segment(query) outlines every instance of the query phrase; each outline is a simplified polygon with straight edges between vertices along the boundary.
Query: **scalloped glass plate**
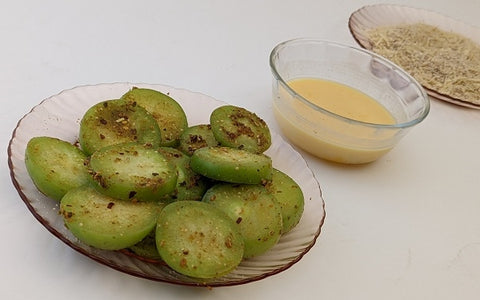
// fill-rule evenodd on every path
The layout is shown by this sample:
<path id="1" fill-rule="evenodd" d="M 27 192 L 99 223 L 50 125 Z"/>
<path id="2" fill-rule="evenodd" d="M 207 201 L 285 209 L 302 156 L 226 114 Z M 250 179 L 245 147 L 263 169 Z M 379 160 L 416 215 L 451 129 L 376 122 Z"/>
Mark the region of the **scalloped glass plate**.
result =
<path id="1" fill-rule="evenodd" d="M 300 222 L 293 230 L 282 237 L 277 245 L 265 254 L 242 262 L 234 271 L 223 277 L 207 281 L 191 278 L 177 273 L 161 262 L 149 262 L 119 251 L 105 251 L 90 247 L 77 240 L 66 228 L 58 211 L 58 202 L 46 197 L 36 189 L 27 172 L 24 163 L 24 153 L 27 142 L 34 136 L 54 136 L 73 143 L 77 141 L 80 119 L 89 107 L 100 101 L 118 98 L 134 86 L 155 89 L 168 94 L 179 102 L 185 110 L 190 125 L 209 122 L 209 115 L 213 109 L 226 103 L 202 94 L 162 85 L 121 83 L 82 86 L 64 91 L 41 102 L 20 120 L 12 135 L 8 149 L 8 161 L 12 180 L 21 198 L 35 218 L 54 235 L 75 250 L 102 264 L 125 273 L 147 279 L 181 285 L 214 287 L 237 285 L 259 280 L 286 270 L 300 260 L 313 246 L 320 233 L 325 217 L 324 203 L 320 186 L 302 156 L 297 152 L 277 134 L 272 132 L 272 145 L 265 153 L 272 157 L 274 167 L 285 172 L 299 183 L 305 195 L 305 210 Z"/>
<path id="2" fill-rule="evenodd" d="M 351 34 L 359 45 L 368 50 L 372 50 L 372 46 L 369 40 L 367 32 L 371 29 L 384 26 L 389 26 L 403 24 L 423 23 L 429 25 L 435 26 L 442 30 L 456 33 L 468 38 L 480 45 L 480 28 L 475 27 L 432 11 L 400 5 L 376 4 L 362 7 L 351 14 L 348 24 Z M 469 108 L 480 109 L 480 104 L 477 104 L 450 96 L 428 88 L 424 86 L 425 90 L 431 97 Z"/>

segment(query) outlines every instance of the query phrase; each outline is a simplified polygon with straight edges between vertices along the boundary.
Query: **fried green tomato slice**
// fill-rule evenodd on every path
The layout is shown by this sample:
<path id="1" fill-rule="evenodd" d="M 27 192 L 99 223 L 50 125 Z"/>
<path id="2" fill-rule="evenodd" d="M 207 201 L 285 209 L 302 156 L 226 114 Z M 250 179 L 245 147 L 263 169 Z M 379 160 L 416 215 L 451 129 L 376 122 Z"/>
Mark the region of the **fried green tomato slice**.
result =
<path id="1" fill-rule="evenodd" d="M 129 142 L 136 142 L 151 145 L 155 147 L 159 147 L 161 140 L 161 133 L 157 123 L 153 116 L 147 112 L 144 108 L 130 102 L 118 99 L 104 101 L 96 104 L 89 108 L 81 119 L 79 134 L 79 142 L 83 151 L 88 155 L 104 147 L 115 144 Z"/>
<path id="2" fill-rule="evenodd" d="M 177 149 L 169 147 L 161 147 L 157 150 L 162 154 L 176 167 L 178 175 L 176 187 L 173 193 L 166 196 L 165 200 L 178 201 L 190 200 L 199 201 L 202 199 L 203 195 L 209 186 L 209 180 L 203 176 L 193 171 L 190 166 L 190 157 L 184 153 Z"/>
<path id="3" fill-rule="evenodd" d="M 173 192 L 176 186 L 177 178 L 177 172 L 175 167 L 171 164 L 167 158 L 156 149 L 140 144 L 132 143 L 115 144 L 101 149 L 93 153 L 88 162 L 89 170 L 93 179 L 93 184 L 98 191 L 111 197 L 123 200 L 152 201 L 159 201 L 163 196 Z"/>
<path id="4" fill-rule="evenodd" d="M 192 277 L 205 279 L 220 277 L 230 272 L 238 266 L 243 257 L 244 241 L 235 224 L 226 214 L 219 209 L 207 203 L 198 201 L 179 201 L 168 204 L 159 215 L 156 231 L 156 243 L 159 254 L 166 264 L 179 273 Z"/>
<path id="5" fill-rule="evenodd" d="M 211 179 L 233 183 L 258 184 L 271 179 L 272 173 L 272 159 L 268 156 L 264 154 L 258 154 L 239 149 L 227 147 L 205 147 L 195 151 L 191 158 L 190 164 L 193 171 Z"/>
<path id="6" fill-rule="evenodd" d="M 288 232 L 298 224 L 302 216 L 304 209 L 304 196 L 300 186 L 289 176 L 285 173 L 277 169 L 273 169 L 272 178 L 265 186 L 275 197 L 281 208 L 283 223 L 283 234 Z"/>
<path id="7" fill-rule="evenodd" d="M 199 148 L 215 146 L 220 146 L 219 142 L 215 138 L 211 129 L 210 124 L 198 124 L 187 128 L 180 137 L 180 141 L 178 147 L 179 150 L 190 156 Z"/>
<path id="8" fill-rule="evenodd" d="M 27 171 L 38 190 L 47 196 L 58 201 L 70 190 L 88 183 L 90 177 L 86 166 L 85 165 L 86 155 L 79 149 L 75 146 L 65 141 L 52 137 L 42 136 L 40 137 L 33 137 L 27 144 L 25 152 L 25 163 Z"/>
<path id="9" fill-rule="evenodd" d="M 60 212 L 66 226 L 72 233 L 76 237 L 81 241 L 86 244 L 99 249 L 110 250 L 117 250 L 126 248 L 136 244 L 146 237 L 155 227 L 158 216 L 162 208 L 162 204 L 155 202 L 143 202 L 121 201 L 102 194 L 98 192 L 93 188 L 89 186 L 84 186 L 69 191 L 60 201 Z"/>
<path id="10" fill-rule="evenodd" d="M 210 114 L 210 122 L 213 134 L 221 145 L 246 150 L 255 153 L 262 153 L 270 147 L 271 143 L 271 133 L 265 121 L 249 110 L 236 106 L 230 105 L 226 105 L 217 108 Z"/>
<path id="11" fill-rule="evenodd" d="M 209 204 L 217 207 L 223 211 L 236 223 L 245 242 L 244 258 L 249 258 L 263 254 L 276 245 L 281 236 L 283 227 L 282 222 L 281 208 L 271 193 L 262 185 L 247 185 L 223 183 L 218 183 L 212 187 L 206 192 L 202 201 Z"/>
<path id="12" fill-rule="evenodd" d="M 165 146 L 172 147 L 178 145 L 179 139 L 184 130 L 188 127 L 188 123 L 186 115 L 182 107 L 176 100 L 165 94 L 159 91 L 145 88 L 140 88 L 134 87 L 123 95 L 121 98 L 130 102 L 142 106 L 154 117 L 158 124 L 161 132 L 162 138 L 161 146 Z"/>

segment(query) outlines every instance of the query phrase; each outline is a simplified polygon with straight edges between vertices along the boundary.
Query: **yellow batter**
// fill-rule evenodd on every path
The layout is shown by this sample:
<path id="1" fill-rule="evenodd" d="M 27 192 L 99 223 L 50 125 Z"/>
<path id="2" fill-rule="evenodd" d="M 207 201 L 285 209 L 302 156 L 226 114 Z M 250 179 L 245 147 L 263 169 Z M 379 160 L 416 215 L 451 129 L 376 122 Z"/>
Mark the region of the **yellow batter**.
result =
<path id="1" fill-rule="evenodd" d="M 364 163 L 373 161 L 390 150 L 392 146 L 384 147 L 380 146 L 373 150 L 368 150 L 363 146 L 351 146 L 348 142 L 357 143 L 354 139 L 358 139 L 365 143 L 371 139 L 384 139 L 393 134 L 391 130 L 382 131 L 375 128 L 342 121 L 337 118 L 320 113 L 303 103 L 294 99 L 285 91 L 280 91 L 281 96 L 287 98 L 287 106 L 302 117 L 307 124 L 300 124 L 300 120 L 296 121 L 288 120 L 278 108 L 278 102 L 274 106 L 274 112 L 281 128 L 285 135 L 296 144 L 315 155 L 333 161 L 352 164 Z M 352 119 L 375 124 L 395 124 L 395 119 L 384 107 L 375 100 L 361 92 L 348 86 L 331 81 L 311 78 L 303 78 L 288 82 L 289 86 L 299 94 L 318 106 L 339 115 Z M 339 139 L 338 132 L 349 132 L 354 138 L 351 140 Z M 327 128 L 320 132 L 314 127 L 320 123 Z"/>

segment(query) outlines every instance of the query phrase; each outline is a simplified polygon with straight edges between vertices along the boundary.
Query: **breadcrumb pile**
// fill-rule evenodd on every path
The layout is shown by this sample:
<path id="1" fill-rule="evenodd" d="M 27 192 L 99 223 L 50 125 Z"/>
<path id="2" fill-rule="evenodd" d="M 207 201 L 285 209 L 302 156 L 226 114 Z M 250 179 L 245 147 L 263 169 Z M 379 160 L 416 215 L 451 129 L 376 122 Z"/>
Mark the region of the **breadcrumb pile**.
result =
<path id="1" fill-rule="evenodd" d="M 418 24 L 404 25 L 376 28 L 368 32 L 369 39 L 372 45 L 372 50 L 392 61 L 404 69 L 415 78 L 426 88 L 451 97 L 460 100 L 480 105 L 480 46 L 471 40 L 458 34 L 441 30 L 433 26 L 419 23 Z"/>

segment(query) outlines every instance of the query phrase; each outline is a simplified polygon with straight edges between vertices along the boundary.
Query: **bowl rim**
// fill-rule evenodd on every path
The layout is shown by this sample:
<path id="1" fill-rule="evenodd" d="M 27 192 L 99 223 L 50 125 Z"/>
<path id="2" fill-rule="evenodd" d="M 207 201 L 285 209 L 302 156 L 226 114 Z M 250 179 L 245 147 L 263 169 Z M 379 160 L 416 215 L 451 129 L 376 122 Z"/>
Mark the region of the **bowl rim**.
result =
<path id="1" fill-rule="evenodd" d="M 369 50 L 362 48 L 328 40 L 308 37 L 304 37 L 300 38 L 295 38 L 284 41 L 275 46 L 270 53 L 269 60 L 271 71 L 274 77 L 291 96 L 299 100 L 316 111 L 324 113 L 337 119 L 342 120 L 355 125 L 386 129 L 399 129 L 411 127 L 421 122 L 426 118 L 430 111 L 430 100 L 426 91 L 415 78 L 399 66 L 386 58 Z M 386 124 L 366 122 L 346 117 L 323 108 L 317 105 L 295 92 L 286 82 L 281 74 L 279 73 L 275 64 L 275 58 L 282 49 L 290 45 L 301 44 L 303 43 L 309 43 L 329 45 L 346 48 L 353 51 L 371 56 L 390 68 L 394 69 L 409 80 L 417 89 L 420 93 L 424 103 L 423 111 L 419 117 L 406 122 L 390 124 Z"/>

